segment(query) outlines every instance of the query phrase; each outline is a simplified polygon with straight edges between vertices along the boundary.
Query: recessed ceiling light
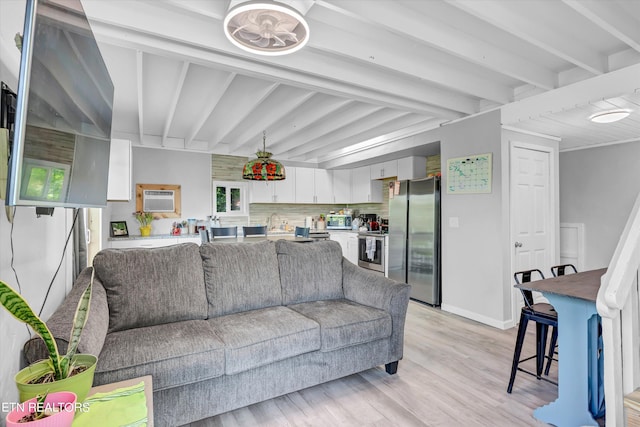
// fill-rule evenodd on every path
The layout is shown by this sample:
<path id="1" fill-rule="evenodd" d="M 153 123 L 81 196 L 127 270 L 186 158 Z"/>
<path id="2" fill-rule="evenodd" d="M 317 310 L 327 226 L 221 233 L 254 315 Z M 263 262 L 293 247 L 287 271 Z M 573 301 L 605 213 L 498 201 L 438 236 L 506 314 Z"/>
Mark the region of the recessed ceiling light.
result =
<path id="1" fill-rule="evenodd" d="M 589 120 L 595 123 L 610 123 L 618 121 L 623 119 L 629 116 L 631 112 L 630 110 L 622 109 L 617 109 L 615 110 L 610 110 L 597 113 L 590 116 Z"/>
<path id="2" fill-rule="evenodd" d="M 264 1 L 231 2 L 231 7 L 224 21 L 224 31 L 226 36 L 235 46 L 252 53 L 263 55 L 282 55 L 294 52 L 300 49 L 307 43 L 309 36 L 309 27 L 302 15 L 295 9 L 285 4 L 277 4 L 272 0 L 262 0 Z"/>

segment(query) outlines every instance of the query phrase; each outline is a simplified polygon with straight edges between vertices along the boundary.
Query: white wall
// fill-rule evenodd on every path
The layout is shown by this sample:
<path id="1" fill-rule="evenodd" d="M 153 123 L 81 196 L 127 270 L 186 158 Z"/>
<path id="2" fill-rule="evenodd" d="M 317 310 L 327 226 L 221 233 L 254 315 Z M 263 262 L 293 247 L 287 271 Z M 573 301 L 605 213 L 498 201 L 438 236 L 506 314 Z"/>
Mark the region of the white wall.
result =
<path id="1" fill-rule="evenodd" d="M 11 266 L 12 259 L 25 298 L 37 311 L 41 307 L 46 290 L 60 261 L 66 236 L 71 224 L 71 212 L 57 207 L 52 217 L 36 218 L 34 208 L 17 208 L 13 228 L 6 218 L 4 206 L 4 200 L 0 200 L 0 279 L 17 289 L 17 281 Z M 15 388 L 13 377 L 19 369 L 20 353 L 23 344 L 29 338 L 26 327 L 9 315 L 4 309 L 0 309 L 0 402 L 17 402 L 18 394 Z M 15 33 L 22 32 L 22 24 L 25 4 L 24 0 L 0 0 L 0 79 L 16 91 L 19 62 L 19 52 L 15 47 L 13 40 Z M 42 317 L 46 320 L 63 299 L 71 284 L 71 269 L 69 252 L 53 286 Z M 4 425 L 5 414 L 0 413 L 0 425 Z M 10 246 L 13 240 L 13 252 Z"/>
<path id="2" fill-rule="evenodd" d="M 505 307 L 511 305 L 504 297 L 504 288 L 509 266 L 505 265 L 504 252 L 505 231 L 504 222 L 508 220 L 503 209 L 502 142 L 501 135 L 500 112 L 494 111 L 442 127 L 441 132 L 441 157 L 443 174 L 442 185 L 442 249 L 442 309 L 501 328 L 506 327 Z M 482 153 L 492 153 L 492 192 L 488 194 L 447 194 L 447 159 Z M 449 225 L 450 218 L 457 218 L 459 228 L 454 228 Z"/>
<path id="3" fill-rule="evenodd" d="M 192 153 L 168 150 L 134 147 L 132 161 L 133 166 L 132 177 L 132 200 L 128 202 L 109 202 L 103 217 L 103 247 L 108 247 L 106 239 L 109 235 L 109 222 L 126 220 L 130 235 L 139 235 L 139 225 L 132 214 L 136 211 L 135 192 L 135 184 L 162 184 L 181 185 L 181 197 L 182 217 L 156 220 L 152 224 L 152 234 L 170 234 L 172 222 L 189 218 L 206 219 L 206 215 L 211 215 L 212 208 L 211 173 L 211 154 Z"/>
<path id="4" fill-rule="evenodd" d="M 585 269 L 594 269 L 608 266 L 631 209 L 640 190 L 640 141 L 560 153 L 560 218 L 562 222 L 585 223 Z"/>

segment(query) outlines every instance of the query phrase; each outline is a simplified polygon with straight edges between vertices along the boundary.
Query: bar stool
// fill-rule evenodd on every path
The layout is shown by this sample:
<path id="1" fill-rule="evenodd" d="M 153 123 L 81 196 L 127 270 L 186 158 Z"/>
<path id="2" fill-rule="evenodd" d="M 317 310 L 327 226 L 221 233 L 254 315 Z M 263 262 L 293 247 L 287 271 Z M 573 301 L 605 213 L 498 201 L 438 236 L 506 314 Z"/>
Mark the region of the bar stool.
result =
<path id="1" fill-rule="evenodd" d="M 520 320 L 514 352 L 510 379 L 507 392 L 511 393 L 517 371 L 521 371 L 557 385 L 557 383 L 546 378 L 542 377 L 542 373 L 546 356 L 546 344 L 548 328 L 550 325 L 554 330 L 552 334 L 557 334 L 556 330 L 558 326 L 557 314 L 551 305 L 547 303 L 534 303 L 532 291 L 520 289 L 525 303 L 521 310 Z M 523 343 L 526 332 L 527 325 L 530 320 L 536 322 L 536 354 L 520 360 Z M 532 274 L 537 273 L 541 280 L 545 278 L 542 272 L 538 269 L 534 269 L 517 272 L 513 275 L 517 284 L 531 282 Z M 536 358 L 536 373 L 532 372 L 520 367 L 519 363 Z"/>
<path id="2" fill-rule="evenodd" d="M 210 228 L 211 239 L 215 240 L 217 238 L 237 238 L 237 226 L 232 227 L 214 227 Z"/>
<path id="3" fill-rule="evenodd" d="M 267 227 L 266 225 L 264 226 L 243 226 L 243 234 L 245 237 L 256 236 L 266 236 L 267 234 Z"/>
<path id="4" fill-rule="evenodd" d="M 303 237 L 308 238 L 309 236 L 310 228 L 308 227 L 304 227 L 296 226 L 295 229 L 294 237 Z"/>
<path id="5" fill-rule="evenodd" d="M 548 361 L 544 371 L 545 376 L 549 374 L 551 364 L 553 360 L 558 360 L 553 357 L 557 352 L 557 340 L 558 336 L 557 329 L 553 329 L 549 351 L 547 357 Z M 554 277 L 562 276 L 566 274 L 569 270 L 573 270 L 573 274 L 577 273 L 576 267 L 572 264 L 563 264 L 550 267 L 551 272 Z"/>

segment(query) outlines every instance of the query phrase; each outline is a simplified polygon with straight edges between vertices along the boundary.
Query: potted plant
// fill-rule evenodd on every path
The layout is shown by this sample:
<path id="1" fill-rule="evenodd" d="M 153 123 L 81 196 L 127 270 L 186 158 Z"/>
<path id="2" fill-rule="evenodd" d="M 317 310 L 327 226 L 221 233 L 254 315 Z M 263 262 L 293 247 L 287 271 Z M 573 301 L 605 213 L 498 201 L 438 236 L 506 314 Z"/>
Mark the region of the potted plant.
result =
<path id="1" fill-rule="evenodd" d="M 149 212 L 139 211 L 134 213 L 134 217 L 135 216 L 140 225 L 140 230 L 141 236 L 149 236 L 151 232 L 151 224 L 154 219 L 153 214 Z"/>
<path id="2" fill-rule="evenodd" d="M 59 391 L 73 391 L 77 396 L 78 400 L 83 401 L 92 385 L 97 358 L 93 355 L 83 354 L 76 354 L 77 349 L 82 331 L 86 323 L 90 306 L 92 285 L 95 272 L 93 271 L 90 283 L 82 294 L 75 313 L 67 351 L 64 356 L 59 353 L 57 342 L 46 324 L 35 313 L 21 295 L 4 282 L 0 281 L 0 304 L 15 318 L 31 327 L 36 334 L 43 340 L 48 352 L 48 358 L 31 364 L 17 373 L 15 379 L 20 396 L 20 401 L 24 401 L 41 394 Z"/>
<path id="3" fill-rule="evenodd" d="M 28 426 L 31 427 L 71 427 L 75 413 L 77 397 L 74 392 L 55 392 L 37 396 L 23 403 L 18 405 L 6 415 L 6 427 L 12 427 Z"/>

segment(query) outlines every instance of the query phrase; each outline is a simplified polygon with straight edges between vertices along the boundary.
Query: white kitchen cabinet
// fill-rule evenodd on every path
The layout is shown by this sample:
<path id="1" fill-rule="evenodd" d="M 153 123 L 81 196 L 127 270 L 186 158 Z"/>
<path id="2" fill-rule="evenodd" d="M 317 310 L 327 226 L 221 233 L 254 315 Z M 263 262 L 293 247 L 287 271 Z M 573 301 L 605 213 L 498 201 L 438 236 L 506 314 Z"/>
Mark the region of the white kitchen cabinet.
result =
<path id="1" fill-rule="evenodd" d="M 147 238 L 131 239 L 113 239 L 109 240 L 109 248 L 151 248 L 162 247 L 185 243 L 192 243 L 201 244 L 201 238 L 198 236 L 192 235 L 190 236 L 177 237 L 169 236 L 171 237 L 159 236 L 155 238 L 151 236 Z"/>
<path id="2" fill-rule="evenodd" d="M 398 160 L 398 175 L 397 173 L 398 180 L 405 180 L 425 178 L 426 176 L 426 157 L 417 156 L 413 156 Z"/>
<path id="3" fill-rule="evenodd" d="M 296 203 L 323 203 L 327 204 L 333 202 L 332 179 L 331 173 L 325 169 L 305 168 L 297 168 L 296 173 L 296 182 L 295 197 Z"/>
<path id="4" fill-rule="evenodd" d="M 110 240 L 109 243 L 110 248 L 151 248 L 168 246 L 178 244 L 178 239 L 173 237 L 169 238 L 158 238 L 148 237 L 150 238 L 135 239 Z"/>
<path id="5" fill-rule="evenodd" d="M 297 171 L 297 177 L 295 189 L 295 199 L 296 203 L 306 203 L 310 204 L 315 202 L 314 177 L 314 169 L 310 168 L 306 168 L 300 167 Z"/>
<path id="6" fill-rule="evenodd" d="M 340 244 L 342 251 L 343 256 L 349 261 L 357 266 L 358 260 L 358 234 L 354 232 L 344 231 L 331 231 L 330 234 L 330 240 L 336 241 Z"/>
<path id="7" fill-rule="evenodd" d="M 273 203 L 274 199 L 274 181 L 250 181 L 250 203 Z"/>
<path id="8" fill-rule="evenodd" d="M 333 203 L 333 176 L 331 172 L 325 169 L 315 169 L 314 176 L 315 199 L 315 203 L 326 204 Z"/>
<path id="9" fill-rule="evenodd" d="M 274 203 L 295 203 L 296 193 L 295 195 L 297 176 L 297 168 L 291 167 L 286 167 L 286 176 L 285 180 L 279 181 L 272 181 L 274 185 Z"/>
<path id="10" fill-rule="evenodd" d="M 333 186 L 333 198 L 332 203 L 339 204 L 347 204 L 352 203 L 351 190 L 351 181 L 352 171 L 349 169 L 345 169 L 341 170 L 332 170 Z"/>
<path id="11" fill-rule="evenodd" d="M 370 176 L 371 180 L 380 179 L 395 177 L 398 175 L 398 160 L 393 160 L 377 164 L 370 166 Z"/>
<path id="12" fill-rule="evenodd" d="M 382 180 L 371 180 L 370 173 L 370 169 L 369 165 L 364 167 L 356 168 L 352 169 L 352 180 L 351 203 L 382 203 Z"/>
<path id="13" fill-rule="evenodd" d="M 292 167 L 286 167 L 286 180 L 278 181 L 250 181 L 250 203 L 295 203 L 296 168 Z"/>
<path id="14" fill-rule="evenodd" d="M 356 265 L 358 264 L 358 246 L 359 242 L 357 233 L 347 233 L 347 237 L 346 240 L 347 244 L 347 248 L 345 257 L 352 263 Z"/>
<path id="15" fill-rule="evenodd" d="M 111 139 L 111 145 L 109 159 L 108 185 L 107 196 L 107 200 L 112 201 L 130 201 L 132 196 L 132 160 L 131 141 L 120 139 Z"/>

